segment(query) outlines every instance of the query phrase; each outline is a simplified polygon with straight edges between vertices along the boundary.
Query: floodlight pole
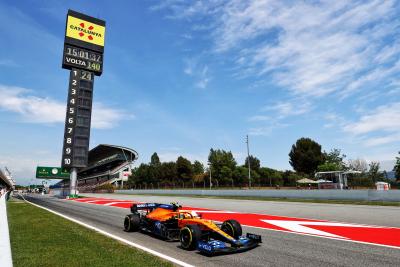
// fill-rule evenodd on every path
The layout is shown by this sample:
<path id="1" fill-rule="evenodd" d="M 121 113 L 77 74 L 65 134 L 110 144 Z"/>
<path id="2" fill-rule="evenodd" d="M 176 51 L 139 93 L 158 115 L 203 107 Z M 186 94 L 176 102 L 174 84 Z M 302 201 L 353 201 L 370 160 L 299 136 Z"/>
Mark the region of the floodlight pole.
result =
<path id="1" fill-rule="evenodd" d="M 71 168 L 70 177 L 70 196 L 75 197 L 77 194 L 77 168 L 73 167 L 75 168 Z"/>
<path id="2" fill-rule="evenodd" d="M 250 162 L 249 147 L 249 139 L 247 134 L 246 137 L 247 150 L 248 158 L 247 156 L 248 164 L 248 174 L 249 188 L 251 188 L 251 175 Z"/>

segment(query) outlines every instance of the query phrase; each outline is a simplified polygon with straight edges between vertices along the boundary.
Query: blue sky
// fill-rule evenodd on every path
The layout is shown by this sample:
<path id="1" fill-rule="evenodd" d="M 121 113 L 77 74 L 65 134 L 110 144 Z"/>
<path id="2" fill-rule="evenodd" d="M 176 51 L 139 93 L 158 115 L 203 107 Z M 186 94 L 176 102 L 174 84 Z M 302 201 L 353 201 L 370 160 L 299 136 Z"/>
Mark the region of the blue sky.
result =
<path id="1" fill-rule="evenodd" d="M 138 151 L 140 158 L 136 164 L 149 161 L 150 155 L 156 151 L 164 161 L 175 160 L 179 155 L 206 162 L 210 147 L 231 150 L 239 164 L 243 163 L 246 153 L 245 136 L 249 133 L 251 153 L 259 158 L 263 166 L 289 170 L 288 156 L 291 146 L 299 137 L 309 137 L 319 142 L 326 151 L 338 147 L 350 159 L 362 158 L 368 161 L 380 161 L 383 169 L 391 169 L 400 146 L 400 18 L 400 1 L 183 1 L 177 0 L 155 1 L 16 1 L 0 0 L 0 167 L 8 166 L 19 183 L 29 183 L 34 176 L 34 168 L 38 165 L 60 165 L 69 72 L 61 68 L 61 61 L 66 12 L 69 8 L 107 21 L 104 71 L 102 76 L 95 79 L 91 147 L 104 143 L 128 146 Z"/>

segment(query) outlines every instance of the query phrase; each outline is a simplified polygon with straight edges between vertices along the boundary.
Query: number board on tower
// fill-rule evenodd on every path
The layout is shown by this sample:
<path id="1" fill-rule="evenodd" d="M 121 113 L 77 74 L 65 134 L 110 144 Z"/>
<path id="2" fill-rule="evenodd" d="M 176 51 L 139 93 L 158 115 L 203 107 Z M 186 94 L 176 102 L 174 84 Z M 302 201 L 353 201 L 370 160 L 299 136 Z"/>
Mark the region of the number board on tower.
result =
<path id="1" fill-rule="evenodd" d="M 62 163 L 63 167 L 68 169 L 74 167 L 86 167 L 87 165 L 89 145 L 91 119 L 93 92 L 93 88 L 94 76 L 92 72 L 73 68 L 70 73 L 70 77 L 68 97 L 65 126 Z"/>

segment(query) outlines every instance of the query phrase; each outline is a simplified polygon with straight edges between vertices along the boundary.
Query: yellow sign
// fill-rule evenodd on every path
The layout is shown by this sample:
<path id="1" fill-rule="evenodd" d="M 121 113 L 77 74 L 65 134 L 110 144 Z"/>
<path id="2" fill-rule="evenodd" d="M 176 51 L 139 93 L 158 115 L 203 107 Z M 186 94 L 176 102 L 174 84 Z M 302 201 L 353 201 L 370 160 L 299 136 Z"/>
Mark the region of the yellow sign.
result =
<path id="1" fill-rule="evenodd" d="M 105 31 L 105 27 L 94 23 L 90 22 L 68 15 L 67 22 L 66 36 L 72 38 L 100 46 L 104 46 Z"/>

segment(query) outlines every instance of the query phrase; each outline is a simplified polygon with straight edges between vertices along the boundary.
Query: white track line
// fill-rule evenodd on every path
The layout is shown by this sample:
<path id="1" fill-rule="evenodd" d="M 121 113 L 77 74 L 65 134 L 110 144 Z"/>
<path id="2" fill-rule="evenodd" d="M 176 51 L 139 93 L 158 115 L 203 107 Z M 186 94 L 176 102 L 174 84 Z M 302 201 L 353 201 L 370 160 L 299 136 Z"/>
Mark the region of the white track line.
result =
<path id="1" fill-rule="evenodd" d="M 65 215 L 47 208 L 41 206 L 31 202 L 25 199 L 25 201 L 37 207 L 41 208 L 59 216 L 83 226 L 90 229 L 98 232 L 104 235 L 124 243 L 131 246 L 142 250 L 154 255 L 181 266 L 186 267 L 194 267 L 194 266 L 174 258 L 158 252 L 138 244 L 109 233 L 96 227 L 87 224 L 78 220 Z"/>

